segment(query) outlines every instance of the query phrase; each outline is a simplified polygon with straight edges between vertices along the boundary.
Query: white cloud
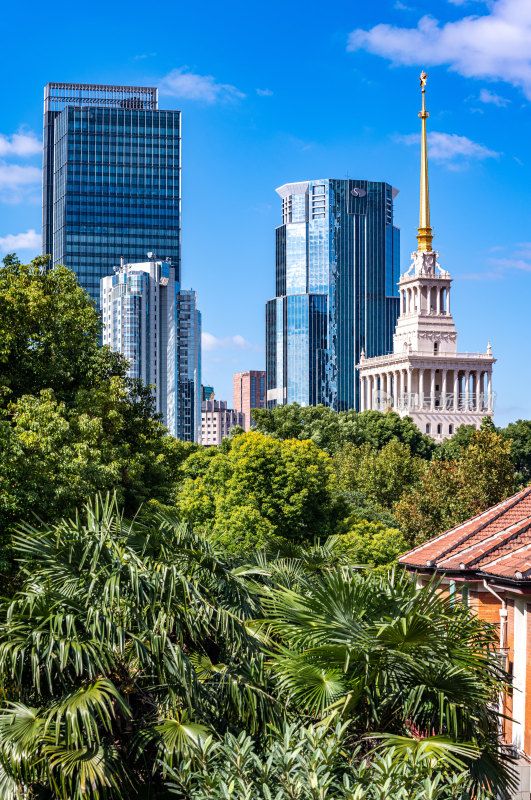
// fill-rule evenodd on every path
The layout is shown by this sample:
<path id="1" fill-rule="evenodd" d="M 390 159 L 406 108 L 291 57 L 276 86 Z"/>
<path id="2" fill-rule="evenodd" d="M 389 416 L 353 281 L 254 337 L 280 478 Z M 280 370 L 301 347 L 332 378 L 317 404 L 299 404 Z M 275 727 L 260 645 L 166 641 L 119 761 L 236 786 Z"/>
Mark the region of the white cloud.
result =
<path id="1" fill-rule="evenodd" d="M 471 160 L 480 161 L 489 158 L 497 158 L 500 154 L 464 136 L 439 132 L 430 132 L 428 141 L 430 157 L 434 160 L 447 164 L 451 162 L 463 164 Z M 396 137 L 400 141 L 408 145 L 417 145 L 420 141 L 420 134 L 410 134 Z"/>
<path id="2" fill-rule="evenodd" d="M 185 99 L 202 101 L 209 103 L 241 99 L 246 96 L 233 85 L 218 83 L 214 77 L 209 75 L 202 75 L 192 72 L 186 67 L 180 67 L 173 70 L 163 78 L 160 84 L 161 92 L 166 94 Z"/>
<path id="3" fill-rule="evenodd" d="M 273 91 L 269 89 L 258 89 L 257 87 L 256 91 L 259 96 L 263 96 L 268 97 L 273 96 Z"/>
<path id="4" fill-rule="evenodd" d="M 461 277 L 476 280 L 499 280 L 505 277 L 507 273 L 522 272 L 531 273 L 531 242 L 522 242 L 515 245 L 513 249 L 505 256 L 487 258 L 487 263 L 490 268 L 478 273 L 473 273 L 460 276 Z M 504 247 L 496 246 L 490 248 L 491 252 L 499 251 L 505 249 Z"/>
<path id="5" fill-rule="evenodd" d="M 0 163 L 0 189 L 6 189 L 15 190 L 35 184 L 40 183 L 42 176 L 40 168 L 29 166 L 23 166 L 15 164 L 4 164 Z"/>
<path id="6" fill-rule="evenodd" d="M 527 0 L 495 0 L 489 4 L 487 14 L 466 16 L 456 21 L 443 24 L 430 15 L 423 16 L 415 28 L 400 27 L 387 24 L 379 24 L 368 30 L 358 29 L 349 34 L 348 50 L 353 51 L 361 49 L 388 58 L 396 65 L 446 65 L 465 77 L 480 78 L 507 82 L 522 89 L 531 100 L 531 50 L 529 43 L 531 36 L 531 2 Z"/>
<path id="7" fill-rule="evenodd" d="M 0 252 L 10 252 L 27 249 L 40 251 L 41 245 L 41 235 L 37 233 L 34 229 L 30 229 L 24 233 L 14 234 L 9 234 L 4 237 L 0 237 Z"/>
<path id="8" fill-rule="evenodd" d="M 480 90 L 479 101 L 488 104 L 493 104 L 499 107 L 503 107 L 507 105 L 512 101 L 499 95 L 484 88 Z"/>
<path id="9" fill-rule="evenodd" d="M 20 132 L 8 137 L 0 133 L 0 157 L 5 156 L 22 156 L 26 157 L 42 153 L 42 142 L 32 133 L 26 133 Z"/>
<path id="10" fill-rule="evenodd" d="M 249 349 L 253 347 L 245 338 L 238 334 L 232 336 L 219 338 L 207 332 L 202 332 L 202 349 L 209 351 L 219 349 L 224 349 L 232 347 L 243 349 Z"/>

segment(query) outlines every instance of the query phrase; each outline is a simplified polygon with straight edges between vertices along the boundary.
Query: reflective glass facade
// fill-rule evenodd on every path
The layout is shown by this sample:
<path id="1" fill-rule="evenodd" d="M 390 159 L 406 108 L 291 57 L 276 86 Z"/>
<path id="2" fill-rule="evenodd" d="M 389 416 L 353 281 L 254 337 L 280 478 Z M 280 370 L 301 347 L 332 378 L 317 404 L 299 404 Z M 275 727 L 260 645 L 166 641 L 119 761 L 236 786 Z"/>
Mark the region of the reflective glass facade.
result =
<path id="1" fill-rule="evenodd" d="M 149 250 L 161 258 L 172 258 L 180 281 L 180 112 L 157 110 L 157 89 L 141 87 L 96 86 L 75 84 L 48 84 L 45 89 L 43 178 L 43 254 L 51 254 L 51 266 L 63 263 L 75 272 L 82 286 L 98 301 L 100 279 L 109 274 L 122 257 L 131 262 L 144 260 Z"/>
<path id="2" fill-rule="evenodd" d="M 368 357 L 392 352 L 392 339 L 399 310 L 398 292 L 400 232 L 393 224 L 393 202 L 396 192 L 388 183 L 359 180 L 324 179 L 285 185 L 277 190 L 282 199 L 283 224 L 276 229 L 276 297 L 268 302 L 266 308 L 267 406 L 297 402 L 303 405 L 325 404 L 339 411 L 359 407 L 359 391 L 355 367 L 363 347 Z"/>

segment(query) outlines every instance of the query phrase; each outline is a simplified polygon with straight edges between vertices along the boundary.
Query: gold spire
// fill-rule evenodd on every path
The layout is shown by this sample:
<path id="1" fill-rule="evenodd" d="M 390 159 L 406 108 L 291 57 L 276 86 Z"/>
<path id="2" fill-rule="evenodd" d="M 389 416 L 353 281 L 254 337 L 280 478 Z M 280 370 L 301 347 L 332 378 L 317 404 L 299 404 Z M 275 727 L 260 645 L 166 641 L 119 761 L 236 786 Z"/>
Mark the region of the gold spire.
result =
<path id="1" fill-rule="evenodd" d="M 429 193 L 428 176 L 427 136 L 426 133 L 426 120 L 430 114 L 426 111 L 425 102 L 425 96 L 426 84 L 428 75 L 423 70 L 420 76 L 420 83 L 422 95 L 422 110 L 418 113 L 421 120 L 421 168 L 420 191 L 420 205 L 419 224 L 417 238 L 419 251 L 431 251 L 433 235 L 430 225 Z"/>

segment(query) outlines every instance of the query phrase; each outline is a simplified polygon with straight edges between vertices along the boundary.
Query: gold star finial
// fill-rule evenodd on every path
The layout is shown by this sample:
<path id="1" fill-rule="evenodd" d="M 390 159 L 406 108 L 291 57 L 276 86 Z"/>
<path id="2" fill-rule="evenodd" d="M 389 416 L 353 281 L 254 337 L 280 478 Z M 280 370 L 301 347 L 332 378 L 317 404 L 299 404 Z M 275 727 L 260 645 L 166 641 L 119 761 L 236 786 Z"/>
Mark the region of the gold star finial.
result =
<path id="1" fill-rule="evenodd" d="M 420 83 L 421 89 L 425 87 L 427 82 L 428 73 L 426 73 L 423 69 L 420 75 Z"/>

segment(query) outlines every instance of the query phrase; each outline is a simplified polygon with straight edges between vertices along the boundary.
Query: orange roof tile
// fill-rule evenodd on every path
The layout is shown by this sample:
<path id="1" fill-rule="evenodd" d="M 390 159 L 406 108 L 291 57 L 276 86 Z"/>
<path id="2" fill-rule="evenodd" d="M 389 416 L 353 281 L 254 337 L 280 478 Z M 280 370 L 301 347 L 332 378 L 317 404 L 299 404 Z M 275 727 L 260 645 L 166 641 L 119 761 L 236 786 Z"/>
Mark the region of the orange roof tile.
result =
<path id="1" fill-rule="evenodd" d="M 399 563 L 408 567 L 427 568 L 444 571 L 467 570 L 518 580 L 531 580 L 531 485 L 502 502 L 471 519 L 413 549 L 399 558 Z"/>

